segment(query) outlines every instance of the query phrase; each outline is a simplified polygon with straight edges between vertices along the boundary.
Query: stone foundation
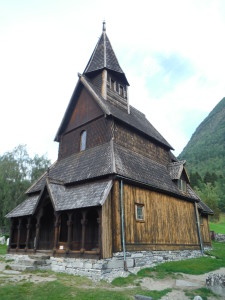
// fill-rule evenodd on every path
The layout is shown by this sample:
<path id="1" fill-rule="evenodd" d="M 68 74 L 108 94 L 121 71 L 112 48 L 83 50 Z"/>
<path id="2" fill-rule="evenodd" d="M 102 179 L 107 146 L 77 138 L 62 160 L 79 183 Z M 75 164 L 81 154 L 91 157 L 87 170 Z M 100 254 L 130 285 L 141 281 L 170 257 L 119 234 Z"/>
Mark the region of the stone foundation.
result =
<path id="1" fill-rule="evenodd" d="M 39 258 L 37 264 L 37 257 L 33 265 L 34 269 L 49 270 L 71 274 L 85 276 L 97 281 L 103 279 L 109 281 L 111 281 L 118 276 L 125 277 L 132 273 L 137 273 L 141 268 L 150 267 L 154 267 L 156 264 L 168 261 L 176 261 L 185 259 L 194 258 L 201 256 L 201 252 L 198 250 L 184 250 L 180 251 L 151 251 L 129 252 L 126 253 L 126 262 L 128 271 L 124 271 L 124 261 L 122 252 L 114 253 L 112 258 L 98 260 L 94 259 L 63 258 L 51 257 L 47 259 L 43 256 L 42 263 Z M 32 265 L 32 258 L 34 262 L 34 257 L 30 257 L 27 255 L 22 255 L 8 254 L 5 258 L 15 260 L 12 264 L 13 268 L 16 269 L 15 265 Z"/>

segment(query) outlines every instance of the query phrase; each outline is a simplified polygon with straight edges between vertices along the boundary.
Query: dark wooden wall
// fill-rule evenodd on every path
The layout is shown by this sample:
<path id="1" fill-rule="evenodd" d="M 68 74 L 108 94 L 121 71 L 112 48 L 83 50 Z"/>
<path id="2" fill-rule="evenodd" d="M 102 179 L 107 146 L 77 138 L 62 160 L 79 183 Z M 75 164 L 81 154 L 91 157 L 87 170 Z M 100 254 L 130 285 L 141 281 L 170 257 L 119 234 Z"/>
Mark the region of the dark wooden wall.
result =
<path id="1" fill-rule="evenodd" d="M 152 250 L 165 250 L 188 249 L 199 249 L 199 243 L 197 229 L 194 206 L 192 202 L 185 201 L 169 196 L 138 187 L 124 184 L 124 194 L 123 192 L 124 210 L 125 242 L 127 251 Z M 114 197 L 112 205 L 113 250 L 114 252 L 122 250 L 121 243 L 120 197 L 119 190 L 120 190 L 118 182 L 114 185 Z M 145 219 L 144 222 L 137 221 L 135 217 L 135 203 L 144 204 Z"/>
<path id="2" fill-rule="evenodd" d="M 62 135 L 60 141 L 58 158 L 61 159 L 71 155 L 71 154 L 80 152 L 80 136 L 82 131 L 85 130 L 87 131 L 86 145 L 86 149 L 88 149 L 104 143 L 110 141 L 112 134 L 112 120 L 107 120 L 103 114 L 102 110 L 100 108 L 92 98 L 90 94 L 84 89 L 83 89 L 78 100 L 75 108 L 73 113 L 65 131 Z"/>
<path id="3" fill-rule="evenodd" d="M 80 152 L 80 136 L 82 131 L 85 130 L 87 131 L 86 144 L 86 149 L 88 149 L 104 143 L 111 140 L 111 134 L 110 125 L 107 121 L 103 116 L 89 123 L 79 127 L 64 135 L 62 137 L 60 144 L 59 158 L 61 159 L 71 155 L 71 154 Z"/>
<path id="4" fill-rule="evenodd" d="M 77 101 L 76 105 L 69 122 L 65 131 L 65 133 L 66 133 L 100 116 L 104 114 L 103 113 L 101 109 L 92 98 L 92 97 L 86 89 L 83 89 Z"/>
<path id="5" fill-rule="evenodd" d="M 127 148 L 144 156 L 151 158 L 151 159 L 160 163 L 167 166 L 168 163 L 170 162 L 169 151 L 161 146 L 156 144 L 157 143 L 151 141 L 144 136 L 140 134 L 136 131 L 132 130 L 118 122 L 115 121 L 115 142 Z"/>

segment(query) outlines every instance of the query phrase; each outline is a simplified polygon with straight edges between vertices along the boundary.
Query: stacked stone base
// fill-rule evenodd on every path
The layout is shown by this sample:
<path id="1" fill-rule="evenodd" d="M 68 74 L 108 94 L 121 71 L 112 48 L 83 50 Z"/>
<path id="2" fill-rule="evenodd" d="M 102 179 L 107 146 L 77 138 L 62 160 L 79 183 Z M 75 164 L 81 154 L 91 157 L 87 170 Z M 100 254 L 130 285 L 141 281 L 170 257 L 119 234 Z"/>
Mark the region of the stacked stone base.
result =
<path id="1" fill-rule="evenodd" d="M 125 277 L 132 273 L 137 273 L 142 268 L 155 266 L 156 264 L 168 261 L 176 261 L 185 259 L 194 258 L 201 256 L 201 252 L 198 250 L 184 250 L 180 251 L 152 251 L 130 252 L 126 252 L 126 263 L 128 271 L 124 271 L 124 258 L 122 252 L 114 253 L 112 258 L 98 260 L 94 259 L 63 258 L 51 257 L 48 259 L 44 259 L 42 264 L 35 264 L 35 269 L 46 270 L 51 270 L 57 272 L 61 272 L 76 275 L 85 276 L 97 281 L 103 279 L 109 281 L 111 281 L 118 276 Z M 15 261 L 11 265 L 15 266 L 15 262 L 18 264 L 22 264 L 32 258 L 27 255 L 22 255 L 8 254 L 6 259 L 11 259 Z"/>

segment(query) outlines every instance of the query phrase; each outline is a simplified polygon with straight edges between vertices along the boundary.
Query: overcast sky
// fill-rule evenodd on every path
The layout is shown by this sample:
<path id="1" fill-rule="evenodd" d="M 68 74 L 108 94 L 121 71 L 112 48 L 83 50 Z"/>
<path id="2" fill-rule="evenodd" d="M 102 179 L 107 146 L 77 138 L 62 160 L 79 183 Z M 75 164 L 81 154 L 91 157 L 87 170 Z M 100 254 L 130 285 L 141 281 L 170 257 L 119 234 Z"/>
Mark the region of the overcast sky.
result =
<path id="1" fill-rule="evenodd" d="M 58 144 L 53 141 L 77 81 L 77 72 L 82 73 L 102 32 L 102 21 L 106 19 L 106 31 L 121 66 L 130 84 L 129 95 L 131 104 L 145 113 L 147 118 L 175 149 L 175 156 L 180 153 L 199 124 L 225 95 L 225 0 L 153 1 L 145 1 L 57 0 L 0 0 L 0 124 L 1 132 L 0 155 L 20 144 L 27 144 L 30 155 L 46 153 L 53 163 L 57 158 Z"/>

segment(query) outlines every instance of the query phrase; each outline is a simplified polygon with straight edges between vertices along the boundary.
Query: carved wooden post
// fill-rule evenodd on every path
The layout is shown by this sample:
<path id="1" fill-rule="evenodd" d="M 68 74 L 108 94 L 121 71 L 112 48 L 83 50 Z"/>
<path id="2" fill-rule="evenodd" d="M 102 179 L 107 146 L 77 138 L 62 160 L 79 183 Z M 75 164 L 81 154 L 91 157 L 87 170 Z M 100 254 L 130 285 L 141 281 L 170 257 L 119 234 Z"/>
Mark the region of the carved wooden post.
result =
<path id="1" fill-rule="evenodd" d="M 36 228 L 36 232 L 34 242 L 34 251 L 35 253 L 38 247 L 39 241 L 40 227 L 40 218 L 37 219 Z"/>
<path id="2" fill-rule="evenodd" d="M 36 231 L 34 242 L 34 251 L 35 253 L 38 247 L 39 242 L 40 230 L 40 221 L 43 214 L 43 210 L 42 208 L 39 212 L 39 214 L 37 216 Z"/>
<path id="3" fill-rule="evenodd" d="M 31 223 L 31 217 L 29 217 L 28 220 L 28 222 L 26 226 L 27 232 L 26 236 L 26 240 L 25 251 L 27 251 L 29 244 L 30 231 Z"/>
<path id="4" fill-rule="evenodd" d="M 67 227 L 68 227 L 67 242 L 67 252 L 68 254 L 71 249 L 71 241 L 72 225 L 72 219 L 73 213 L 71 212 L 69 212 L 68 215 Z"/>
<path id="5" fill-rule="evenodd" d="M 17 243 L 16 252 L 19 248 L 20 244 L 20 240 L 21 228 L 22 218 L 19 218 L 19 223 L 17 227 L 18 231 L 17 236 Z"/>
<path id="6" fill-rule="evenodd" d="M 98 216 L 97 220 L 98 226 L 98 242 L 99 254 L 101 254 L 101 209 L 98 209 Z"/>
<path id="7" fill-rule="evenodd" d="M 59 220 L 60 214 L 56 212 L 55 213 L 55 226 L 54 237 L 54 241 L 53 256 L 56 252 L 57 246 L 58 245 L 59 233 Z"/>
<path id="8" fill-rule="evenodd" d="M 12 238 L 14 227 L 14 219 L 11 218 L 10 223 L 10 230 L 9 243 L 7 249 L 7 253 L 9 253 L 11 246 Z"/>
<path id="9" fill-rule="evenodd" d="M 85 252 L 85 241 L 86 227 L 88 220 L 86 218 L 87 211 L 85 210 L 86 211 L 82 211 L 82 215 L 83 219 L 81 220 L 82 228 L 82 236 L 81 247 L 80 252 L 83 253 Z"/>

